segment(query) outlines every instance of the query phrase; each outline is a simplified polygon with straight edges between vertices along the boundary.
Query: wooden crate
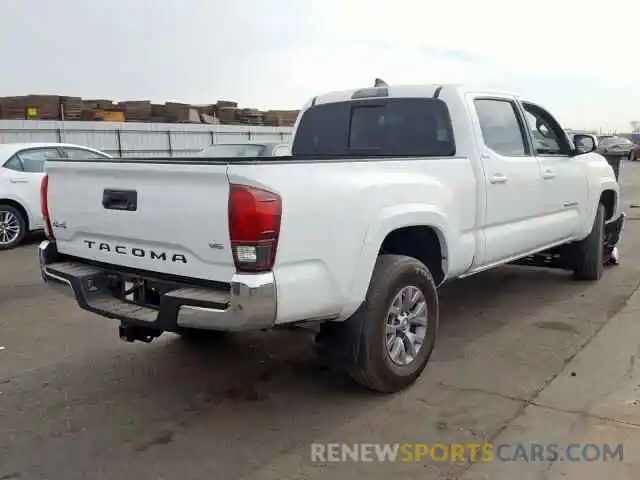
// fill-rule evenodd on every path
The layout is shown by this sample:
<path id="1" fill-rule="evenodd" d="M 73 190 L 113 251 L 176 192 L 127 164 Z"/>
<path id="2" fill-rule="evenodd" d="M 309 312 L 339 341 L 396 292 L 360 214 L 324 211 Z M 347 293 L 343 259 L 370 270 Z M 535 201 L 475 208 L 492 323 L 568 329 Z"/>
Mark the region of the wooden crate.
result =
<path id="1" fill-rule="evenodd" d="M 62 96 L 60 99 L 60 113 L 64 115 L 64 120 L 77 120 L 81 119 L 83 106 L 83 101 L 81 97 L 75 97 Z"/>
<path id="2" fill-rule="evenodd" d="M 118 103 L 118 109 L 122 109 L 125 114 L 126 121 L 148 121 L 151 116 L 151 101 L 124 101 Z"/>

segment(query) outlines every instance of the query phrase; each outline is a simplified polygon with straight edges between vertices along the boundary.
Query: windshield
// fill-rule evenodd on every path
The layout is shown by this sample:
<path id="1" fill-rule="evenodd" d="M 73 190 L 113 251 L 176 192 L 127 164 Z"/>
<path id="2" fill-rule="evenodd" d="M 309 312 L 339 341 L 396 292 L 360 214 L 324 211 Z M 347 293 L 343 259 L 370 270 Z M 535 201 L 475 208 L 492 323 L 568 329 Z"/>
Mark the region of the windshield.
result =
<path id="1" fill-rule="evenodd" d="M 411 98 L 375 99 L 374 100 L 338 102 L 318 105 L 309 109 L 302 115 L 292 148 L 294 156 L 450 156 L 455 155 L 455 146 L 449 113 L 445 103 L 437 99 Z"/>
<path id="2" fill-rule="evenodd" d="M 231 157 L 256 157 L 261 156 L 265 148 L 265 145 L 251 144 L 221 144 L 204 148 L 202 152 L 197 156 L 202 157 L 212 158 Z"/>

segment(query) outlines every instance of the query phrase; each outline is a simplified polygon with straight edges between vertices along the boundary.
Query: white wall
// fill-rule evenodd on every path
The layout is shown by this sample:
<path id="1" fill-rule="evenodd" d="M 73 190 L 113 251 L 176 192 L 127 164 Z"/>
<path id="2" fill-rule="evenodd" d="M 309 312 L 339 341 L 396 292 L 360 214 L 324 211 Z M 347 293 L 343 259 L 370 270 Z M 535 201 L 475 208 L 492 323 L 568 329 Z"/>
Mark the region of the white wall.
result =
<path id="1" fill-rule="evenodd" d="M 275 127 L 228 125 L 178 124 L 66 121 L 18 120 L 0 120 L 0 143 L 31 142 L 63 142 L 84 145 L 101 150 L 115 156 L 177 156 L 193 154 L 203 147 L 216 143 L 243 143 L 251 141 L 276 141 L 289 142 L 292 129 L 288 127 Z"/>

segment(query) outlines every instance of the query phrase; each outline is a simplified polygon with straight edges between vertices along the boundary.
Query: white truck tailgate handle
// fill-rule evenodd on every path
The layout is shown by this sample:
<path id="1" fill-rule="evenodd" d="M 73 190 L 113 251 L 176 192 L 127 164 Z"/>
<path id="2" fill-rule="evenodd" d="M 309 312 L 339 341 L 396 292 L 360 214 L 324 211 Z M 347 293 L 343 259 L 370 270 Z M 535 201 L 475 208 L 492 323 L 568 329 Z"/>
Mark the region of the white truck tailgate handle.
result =
<path id="1" fill-rule="evenodd" d="M 138 199 L 137 191 L 133 190 L 124 190 L 104 189 L 102 204 L 105 209 L 113 210 L 132 211 L 137 211 Z"/>
<path id="2" fill-rule="evenodd" d="M 556 176 L 555 172 L 554 172 L 551 170 L 548 169 L 544 171 L 542 175 L 542 178 L 546 180 L 555 178 Z"/>
<path id="3" fill-rule="evenodd" d="M 491 184 L 502 184 L 507 182 L 507 177 L 502 174 L 497 174 L 492 177 L 489 180 Z"/>

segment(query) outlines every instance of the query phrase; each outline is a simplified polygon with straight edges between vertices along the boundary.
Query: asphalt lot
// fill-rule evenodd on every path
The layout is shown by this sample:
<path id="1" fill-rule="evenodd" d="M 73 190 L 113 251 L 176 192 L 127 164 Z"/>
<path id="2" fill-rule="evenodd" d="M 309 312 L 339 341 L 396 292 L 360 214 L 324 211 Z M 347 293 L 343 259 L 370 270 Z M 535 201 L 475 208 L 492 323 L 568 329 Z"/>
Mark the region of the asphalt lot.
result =
<path id="1" fill-rule="evenodd" d="M 429 462 L 405 463 L 311 463 L 311 442 L 424 443 L 482 443 L 506 430 L 625 304 L 640 282 L 640 211 L 628 207 L 640 197 L 640 163 L 623 165 L 622 186 L 628 221 L 621 246 L 622 265 L 608 269 L 599 284 L 576 283 L 567 272 L 505 267 L 453 283 L 442 290 L 441 334 L 431 364 L 415 387 L 395 396 L 369 395 L 315 362 L 310 335 L 298 331 L 238 335 L 225 344 L 190 345 L 170 334 L 149 345 L 119 341 L 115 323 L 78 310 L 72 301 L 50 292 L 40 281 L 36 256 L 37 239 L 16 250 L 0 254 L 0 480 L 21 479 L 75 480 L 80 479 L 312 479 L 329 477 L 351 479 L 360 474 L 373 478 L 416 479 L 456 479 L 469 469 L 468 465 Z"/>

